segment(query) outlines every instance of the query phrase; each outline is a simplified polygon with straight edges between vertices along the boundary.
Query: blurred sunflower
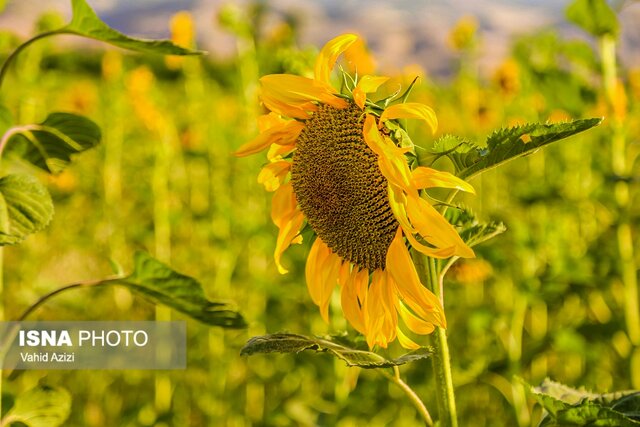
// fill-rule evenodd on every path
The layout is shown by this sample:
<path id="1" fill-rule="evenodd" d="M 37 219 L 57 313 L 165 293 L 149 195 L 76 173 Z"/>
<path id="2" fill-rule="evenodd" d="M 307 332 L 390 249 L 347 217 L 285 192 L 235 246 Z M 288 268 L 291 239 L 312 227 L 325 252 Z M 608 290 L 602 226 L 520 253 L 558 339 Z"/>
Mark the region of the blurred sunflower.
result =
<path id="1" fill-rule="evenodd" d="M 268 148 L 268 163 L 259 174 L 258 181 L 273 193 L 271 217 L 279 229 L 274 258 L 279 271 L 284 274 L 288 271 L 281 265 L 281 254 L 292 244 L 302 242 L 301 230 L 306 222 L 315 235 L 306 264 L 306 280 L 310 294 L 326 322 L 331 295 L 335 284 L 340 286 L 342 311 L 351 325 L 366 337 L 369 346 L 379 345 L 384 348 L 397 337 L 405 348 L 416 348 L 417 344 L 404 333 L 399 320 L 414 334 L 430 334 L 437 326 L 446 327 L 444 312 L 438 298 L 421 284 L 407 245 L 427 256 L 443 259 L 452 256 L 473 257 L 474 253 L 462 240 L 453 227 L 429 202 L 420 196 L 420 190 L 437 186 L 474 192 L 469 184 L 448 173 L 425 167 L 411 168 L 406 155 L 413 149 L 395 140 L 393 129 L 399 128 L 396 118 L 422 118 L 434 131 L 437 126 L 436 116 L 431 108 L 423 104 L 405 103 L 387 106 L 388 101 L 377 104 L 367 99 L 367 93 L 375 92 L 389 78 L 369 75 L 352 77 L 343 72 L 345 93 L 339 93 L 330 83 L 330 74 L 339 56 L 361 41 L 357 35 L 344 34 L 328 42 L 321 51 L 315 65 L 314 78 L 282 74 L 261 77 L 261 102 L 272 112 L 259 118 L 260 135 L 237 150 L 237 156 L 251 155 Z"/>

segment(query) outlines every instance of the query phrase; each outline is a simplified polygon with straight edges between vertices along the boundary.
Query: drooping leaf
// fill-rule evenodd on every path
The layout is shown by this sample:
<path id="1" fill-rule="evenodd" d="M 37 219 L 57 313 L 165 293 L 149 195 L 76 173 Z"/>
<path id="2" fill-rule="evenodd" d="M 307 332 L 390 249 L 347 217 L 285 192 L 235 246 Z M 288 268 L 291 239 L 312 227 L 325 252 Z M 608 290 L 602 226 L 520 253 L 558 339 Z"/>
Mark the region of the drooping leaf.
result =
<path id="1" fill-rule="evenodd" d="M 607 426 L 634 427 L 640 425 L 640 392 L 634 391 L 604 394 L 598 394 L 571 388 L 547 379 L 538 387 L 532 387 L 525 383 L 530 393 L 547 412 L 539 426 Z"/>
<path id="2" fill-rule="evenodd" d="M 126 49 L 141 52 L 168 55 L 187 55 L 202 54 L 203 52 L 187 49 L 176 45 L 169 40 L 150 40 L 130 37 L 115 30 L 110 27 L 101 20 L 85 0 L 72 0 L 72 8 L 73 14 L 71 22 L 60 30 L 58 32 L 78 35 L 98 40 Z"/>
<path id="3" fill-rule="evenodd" d="M 207 298 L 200 283 L 191 277 L 176 272 L 168 266 L 145 253 L 139 252 L 135 254 L 133 273 L 125 278 L 112 280 L 124 286 L 156 303 L 161 303 L 204 323 L 209 325 L 227 328 L 245 328 L 246 324 L 243 318 L 229 303 L 218 301 L 212 301 Z"/>
<path id="4" fill-rule="evenodd" d="M 619 32 L 619 25 L 617 17 L 615 13 L 605 0 L 576 0 L 568 6 L 566 10 L 566 16 L 568 20 L 594 36 L 599 37 L 607 34 L 616 37 Z"/>
<path id="5" fill-rule="evenodd" d="M 37 232 L 45 228 L 52 219 L 54 210 L 51 198 L 45 187 L 33 176 L 21 174 L 13 174 L 0 178 L 0 246 L 17 244 L 23 240 L 30 234 Z"/>
<path id="6" fill-rule="evenodd" d="M 12 136 L 7 145 L 6 152 L 16 155 L 44 170 L 51 173 L 59 173 L 66 167 L 71 160 L 71 156 L 94 147 L 100 142 L 101 134 L 99 127 L 88 118 L 75 114 L 55 112 L 50 114 L 42 123 L 30 125 L 20 126 L 19 131 Z"/>
<path id="7" fill-rule="evenodd" d="M 71 397 L 68 391 L 59 387 L 39 386 L 20 395 L 16 398 L 14 406 L 10 409 L 0 425 L 7 426 L 13 423 L 19 422 L 29 427 L 55 427 L 63 425 L 69 416 L 71 411 Z"/>
<path id="8" fill-rule="evenodd" d="M 432 350 L 425 347 L 395 359 L 388 359 L 373 352 L 349 347 L 331 338 L 308 337 L 295 334 L 277 333 L 261 336 L 257 336 L 250 339 L 241 350 L 241 355 L 249 356 L 258 353 L 299 353 L 306 350 L 312 350 L 318 352 L 326 352 L 344 361 L 347 365 L 370 369 L 391 367 L 427 358 L 432 354 Z"/>
<path id="9" fill-rule="evenodd" d="M 467 179 L 479 173 L 497 166 L 512 159 L 530 154 L 546 145 L 569 137 L 589 129 L 601 123 L 602 119 L 598 118 L 582 119 L 564 123 L 550 124 L 541 124 L 535 123 L 499 130 L 490 135 L 487 141 L 486 148 L 475 148 L 466 153 L 464 157 L 464 167 L 455 174 L 462 178 Z"/>
<path id="10" fill-rule="evenodd" d="M 470 208 L 458 206 L 457 207 L 448 209 L 445 215 L 449 222 L 458 228 L 460 236 L 466 244 L 472 247 L 478 244 L 486 241 L 506 231 L 506 226 L 501 222 L 480 222 Z"/>

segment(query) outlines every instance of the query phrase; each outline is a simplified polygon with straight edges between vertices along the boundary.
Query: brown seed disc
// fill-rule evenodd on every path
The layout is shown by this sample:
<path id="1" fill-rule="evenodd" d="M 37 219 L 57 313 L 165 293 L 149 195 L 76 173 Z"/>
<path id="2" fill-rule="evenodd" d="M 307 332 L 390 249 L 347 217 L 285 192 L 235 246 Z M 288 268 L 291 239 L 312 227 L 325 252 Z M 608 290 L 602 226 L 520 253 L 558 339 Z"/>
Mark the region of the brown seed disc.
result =
<path id="1" fill-rule="evenodd" d="M 298 139 L 292 165 L 291 180 L 298 203 L 309 224 L 320 238 L 340 257 L 368 270 L 384 269 L 387 251 L 399 225 L 390 208 L 387 190 L 387 180 L 379 170 L 377 156 L 365 143 L 363 135 L 364 113 L 353 103 L 346 108 L 340 109 L 322 104 L 316 113 L 308 120 Z"/>

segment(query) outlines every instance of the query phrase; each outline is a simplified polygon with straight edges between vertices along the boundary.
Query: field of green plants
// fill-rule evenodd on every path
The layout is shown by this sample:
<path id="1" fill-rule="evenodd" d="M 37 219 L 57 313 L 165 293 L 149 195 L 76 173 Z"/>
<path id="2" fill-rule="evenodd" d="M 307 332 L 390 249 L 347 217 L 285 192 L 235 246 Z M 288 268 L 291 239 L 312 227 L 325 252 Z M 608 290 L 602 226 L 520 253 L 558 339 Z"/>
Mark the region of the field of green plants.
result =
<path id="1" fill-rule="evenodd" d="M 81 284 L 44 301 L 26 320 L 187 320 L 188 369 L 171 371 L 103 370 L 2 371 L 2 425 L 55 426 L 416 426 L 429 424 L 402 385 L 407 383 L 439 426 L 640 425 L 640 395 L 607 393 L 640 389 L 640 305 L 638 280 L 640 261 L 640 70 L 625 68 L 618 41 L 620 29 L 616 13 L 604 0 L 571 2 L 566 19 L 583 32 L 583 39 L 564 39 L 554 27 L 508 41 L 510 54 L 493 71 L 479 75 L 483 33 L 472 18 L 462 19 L 448 35 L 456 66 L 451 76 L 433 79 L 417 66 L 391 74 L 382 68 L 374 73 L 391 77 L 379 99 L 399 88 L 412 88 L 409 99 L 432 107 L 439 121 L 435 135 L 419 122 L 406 125 L 420 156 L 436 155 L 435 166 L 456 174 L 459 160 L 467 168 L 483 156 L 502 156 L 469 180 L 476 193 L 457 198 L 481 244 L 473 247 L 477 257 L 458 260 L 444 277 L 446 328 L 457 412 L 444 414 L 430 354 L 436 335 L 421 337 L 422 352 L 411 363 L 369 370 L 331 346 L 324 352 L 292 348 L 293 353 L 258 354 L 265 348 L 241 351 L 250 338 L 280 332 L 327 339 L 333 345 L 371 351 L 392 362 L 407 352 L 398 342 L 372 350 L 342 316 L 339 292 L 332 295 L 329 324 L 324 321 L 308 293 L 304 272 L 310 244 L 295 245 L 282 256 L 289 274 L 279 275 L 273 256 L 278 229 L 271 221 L 271 197 L 256 180 L 266 156 L 235 157 L 233 153 L 259 133 L 257 117 L 267 112 L 258 99 L 259 77 L 277 73 L 311 76 L 320 47 L 300 43 L 300 29 L 290 17 L 275 14 L 265 2 L 221 8 L 216 19 L 235 40 L 236 52 L 229 60 L 198 54 L 193 19 L 184 11 L 169 21 L 175 45 L 149 45 L 111 34 L 90 19 L 70 21 L 51 13 L 41 16 L 31 35 L 50 34 L 20 49 L 27 40 L 7 32 L 0 33 L 0 56 L 5 62 L 0 79 L 0 155 L 1 320 L 17 320 L 44 295 L 70 284 Z M 198 316 L 188 304 L 155 298 L 117 281 L 111 286 L 90 286 L 94 282 L 136 271 L 135 254 L 143 253 L 198 282 L 208 300 L 228 303 L 227 318 Z M 16 190 L 30 192 L 45 188 L 56 213 L 11 235 Z M 71 113 L 69 129 L 82 133 L 73 144 L 45 129 L 54 112 Z M 484 146 L 494 131 L 523 126 L 504 133 L 502 152 Z M 57 33 L 68 33 L 103 41 L 83 49 Z M 83 0 L 73 0 L 74 13 L 92 14 Z M 36 177 L 13 188 L 7 176 Z"/>

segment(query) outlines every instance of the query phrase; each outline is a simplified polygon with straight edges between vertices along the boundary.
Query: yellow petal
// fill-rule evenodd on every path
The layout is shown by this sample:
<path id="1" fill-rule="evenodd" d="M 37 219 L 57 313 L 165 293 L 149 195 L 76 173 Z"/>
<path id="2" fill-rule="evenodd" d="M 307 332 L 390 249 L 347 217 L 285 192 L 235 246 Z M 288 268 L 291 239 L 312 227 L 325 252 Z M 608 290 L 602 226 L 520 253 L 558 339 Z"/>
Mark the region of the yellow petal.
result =
<path id="1" fill-rule="evenodd" d="M 294 241 L 298 242 L 301 240 L 296 238 L 298 235 L 304 219 L 304 213 L 298 211 L 285 221 L 280 229 L 277 239 L 274 254 L 274 259 L 278 270 L 280 274 L 286 274 L 288 271 L 282 265 L 280 261 L 283 253 Z"/>
<path id="2" fill-rule="evenodd" d="M 397 337 L 402 347 L 411 350 L 416 350 L 420 348 L 420 345 L 419 345 L 405 335 L 399 327 L 397 329 Z"/>
<path id="3" fill-rule="evenodd" d="M 272 192 L 278 189 L 284 180 L 291 167 L 291 163 L 287 161 L 276 161 L 270 163 L 263 167 L 258 176 L 258 182 L 264 185 L 266 191 Z"/>
<path id="4" fill-rule="evenodd" d="M 333 95 L 332 91 L 314 80 L 305 77 L 285 74 L 274 74 L 264 76 L 260 79 L 261 85 L 260 97 L 262 101 L 268 109 L 274 112 L 285 116 L 302 119 L 309 118 L 309 112 L 317 111 L 317 107 L 313 102 L 318 102 L 340 108 L 345 108 L 348 104 L 346 101 Z"/>
<path id="5" fill-rule="evenodd" d="M 470 258 L 475 257 L 473 250 L 465 244 L 453 226 L 430 204 L 416 194 L 414 195 L 409 194 L 407 201 L 407 213 L 411 223 L 422 237 L 429 243 L 439 248 L 455 248 L 454 254 L 461 257 Z"/>
<path id="6" fill-rule="evenodd" d="M 283 223 L 291 217 L 292 217 L 297 209 L 297 201 L 290 182 L 279 187 L 275 192 L 272 199 L 271 218 L 275 225 L 281 228 Z"/>
<path id="7" fill-rule="evenodd" d="M 412 176 L 415 186 L 420 189 L 436 187 L 457 189 L 475 194 L 475 190 L 469 183 L 447 172 L 435 170 L 435 169 L 420 166 L 412 171 Z"/>
<path id="8" fill-rule="evenodd" d="M 365 334 L 366 330 L 364 326 L 364 322 L 362 310 L 360 303 L 359 303 L 356 289 L 358 285 L 356 281 L 359 273 L 357 267 L 354 267 L 347 281 L 343 285 L 341 291 L 341 304 L 344 316 L 351 325 L 360 333 Z"/>
<path id="9" fill-rule="evenodd" d="M 272 160 L 277 158 L 286 156 L 295 150 L 296 146 L 295 143 L 287 145 L 273 144 L 269 147 L 267 154 L 267 159 Z"/>
<path id="10" fill-rule="evenodd" d="M 260 132 L 263 132 L 275 126 L 284 124 L 290 120 L 284 119 L 280 115 L 273 112 L 259 116 L 257 120 L 258 122 L 258 127 Z"/>
<path id="11" fill-rule="evenodd" d="M 399 229 L 387 252 L 386 269 L 395 284 L 397 292 L 402 301 L 406 304 L 420 317 L 424 320 L 429 321 L 439 326 L 446 327 L 446 323 L 442 307 L 437 297 L 420 283 L 417 272 L 406 247 L 403 241 L 401 233 Z"/>
<path id="12" fill-rule="evenodd" d="M 380 118 L 380 125 L 381 127 L 383 122 L 390 119 L 405 118 L 414 118 L 424 120 L 431 128 L 434 133 L 437 129 L 438 121 L 437 123 L 437 118 L 433 109 L 423 104 L 417 103 L 406 103 L 402 104 L 397 104 L 386 108 Z"/>
<path id="13" fill-rule="evenodd" d="M 303 123 L 291 120 L 281 124 L 273 126 L 259 134 L 256 138 L 240 147 L 234 154 L 239 157 L 245 156 L 257 153 L 263 150 L 273 144 L 282 145 L 294 145 L 300 133 L 305 126 Z"/>
<path id="14" fill-rule="evenodd" d="M 305 276 L 309 294 L 310 294 L 312 301 L 319 306 L 322 299 L 323 287 L 321 280 L 321 271 L 324 264 L 331 254 L 329 249 L 320 238 L 316 238 L 312 246 L 306 262 L 305 271 Z"/>
<path id="15" fill-rule="evenodd" d="M 364 108 L 367 93 L 371 93 L 377 91 L 378 88 L 387 81 L 389 80 L 389 77 L 366 75 L 360 78 L 353 92 L 354 100 L 356 104 L 361 108 Z"/>
<path id="16" fill-rule="evenodd" d="M 403 321 L 411 331 L 417 334 L 424 335 L 430 334 L 435 330 L 435 326 L 431 323 L 427 322 L 415 315 L 401 302 L 399 305 L 399 312 L 401 317 Z"/>
<path id="17" fill-rule="evenodd" d="M 382 174 L 392 183 L 402 188 L 409 189 L 413 188 L 412 176 L 403 151 L 397 147 L 389 139 L 382 136 L 376 126 L 374 117 L 368 114 L 365 119 L 363 130 L 363 135 L 366 143 L 378 156 L 378 163 Z"/>
<path id="18" fill-rule="evenodd" d="M 330 253 L 322 267 L 320 280 L 321 292 L 318 306 L 319 306 L 321 315 L 324 321 L 328 323 L 329 320 L 328 315 L 328 310 L 331 297 L 334 288 L 338 281 L 338 276 L 342 265 L 342 261 L 340 257 L 330 251 Z"/>
<path id="19" fill-rule="evenodd" d="M 343 34 L 333 39 L 326 43 L 320 52 L 315 64 L 315 80 L 316 80 L 327 87 L 330 87 L 330 75 L 339 55 L 349 48 L 358 38 L 358 36 L 354 34 Z"/>
<path id="20" fill-rule="evenodd" d="M 367 48 L 362 38 L 358 38 L 344 53 L 348 69 L 352 73 L 356 73 L 361 76 L 366 75 L 372 75 L 375 71 L 375 61 Z"/>

